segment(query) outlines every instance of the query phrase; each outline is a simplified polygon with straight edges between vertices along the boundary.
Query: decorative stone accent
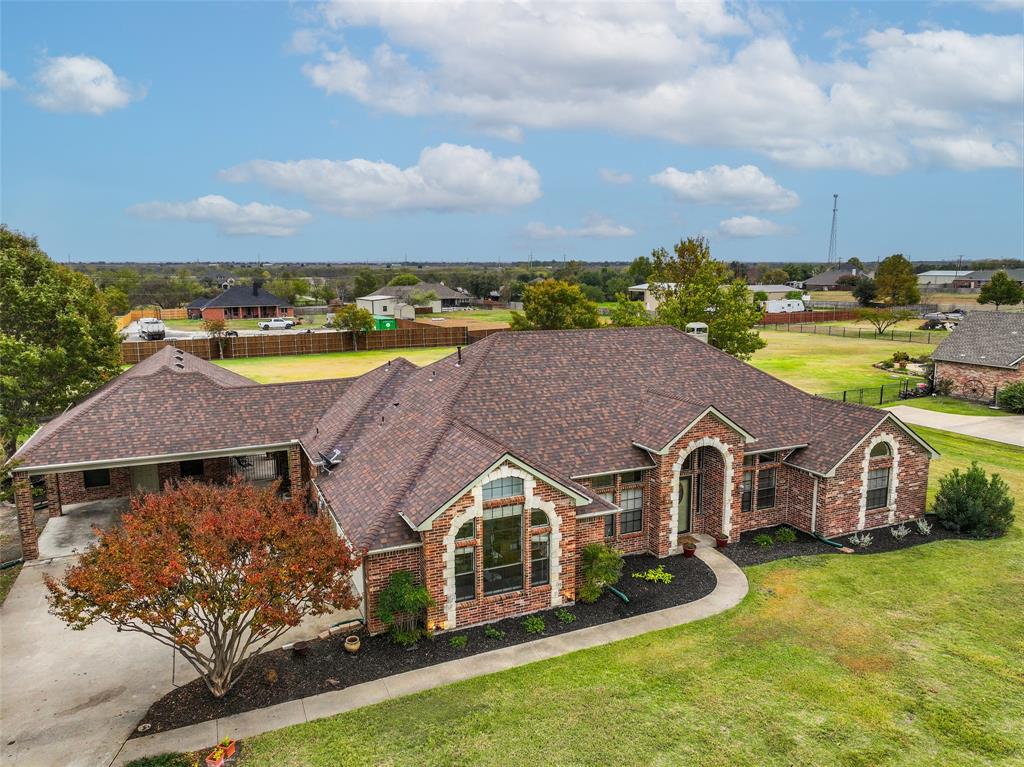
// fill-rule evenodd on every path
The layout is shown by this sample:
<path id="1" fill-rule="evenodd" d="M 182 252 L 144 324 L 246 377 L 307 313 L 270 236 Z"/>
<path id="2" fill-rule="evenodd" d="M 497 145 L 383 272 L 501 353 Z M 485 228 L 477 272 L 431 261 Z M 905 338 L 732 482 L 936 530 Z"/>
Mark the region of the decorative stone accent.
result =
<path id="1" fill-rule="evenodd" d="M 731 534 L 732 524 L 733 469 L 733 457 L 728 445 L 716 437 L 707 436 L 688 442 L 672 466 L 672 482 L 670 494 L 669 519 L 669 554 L 677 553 L 679 494 L 679 484 L 682 465 L 689 454 L 701 447 L 712 447 L 722 455 L 725 466 L 722 496 L 722 511 L 721 524 L 722 530 L 727 536 Z"/>
<path id="2" fill-rule="evenodd" d="M 873 468 L 891 468 L 886 507 L 889 511 L 888 524 L 893 524 L 895 520 L 897 490 L 899 482 L 899 446 L 894 437 L 885 433 L 880 433 L 872 437 L 865 447 L 863 455 L 863 469 L 861 477 L 861 490 L 857 530 L 864 530 L 866 523 L 868 483 L 869 472 Z M 874 447 L 882 442 L 888 445 L 891 452 L 891 456 L 872 459 L 870 455 Z"/>

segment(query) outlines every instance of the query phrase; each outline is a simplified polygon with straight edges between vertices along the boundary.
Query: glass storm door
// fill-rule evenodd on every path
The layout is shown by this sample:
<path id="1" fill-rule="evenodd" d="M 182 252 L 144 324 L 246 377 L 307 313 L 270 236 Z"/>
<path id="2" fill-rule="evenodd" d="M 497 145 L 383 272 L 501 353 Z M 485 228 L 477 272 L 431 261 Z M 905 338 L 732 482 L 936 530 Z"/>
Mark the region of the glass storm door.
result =
<path id="1" fill-rule="evenodd" d="M 692 476 L 684 476 L 680 478 L 679 491 L 678 516 L 678 533 L 681 534 L 690 532 L 690 517 Z"/>

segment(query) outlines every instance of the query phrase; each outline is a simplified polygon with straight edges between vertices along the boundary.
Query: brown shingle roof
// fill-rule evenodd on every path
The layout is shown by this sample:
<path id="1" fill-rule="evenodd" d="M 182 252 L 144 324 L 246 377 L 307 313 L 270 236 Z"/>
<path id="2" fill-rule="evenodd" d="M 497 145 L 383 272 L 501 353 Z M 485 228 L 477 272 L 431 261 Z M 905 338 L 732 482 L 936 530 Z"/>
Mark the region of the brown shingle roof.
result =
<path id="1" fill-rule="evenodd" d="M 1018 368 L 1024 355 L 1024 313 L 988 311 L 975 311 L 967 313 L 952 333 L 939 344 L 932 356 L 933 360 L 995 367 Z"/>
<path id="2" fill-rule="evenodd" d="M 104 461 L 116 461 L 148 456 L 169 455 L 283 443 L 297 439 L 307 429 L 310 417 L 320 414 L 344 392 L 350 381 L 335 380 L 269 385 L 262 385 L 172 347 L 167 347 L 108 383 L 74 407 L 44 425 L 14 456 L 20 468 Z"/>

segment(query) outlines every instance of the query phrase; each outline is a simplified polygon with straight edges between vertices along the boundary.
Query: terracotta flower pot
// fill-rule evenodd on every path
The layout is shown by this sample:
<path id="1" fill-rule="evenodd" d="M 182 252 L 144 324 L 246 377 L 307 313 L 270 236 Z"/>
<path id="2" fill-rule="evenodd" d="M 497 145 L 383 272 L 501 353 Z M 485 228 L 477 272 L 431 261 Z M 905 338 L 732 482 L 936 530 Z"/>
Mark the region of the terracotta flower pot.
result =
<path id="1" fill-rule="evenodd" d="M 359 637 L 355 635 L 349 635 L 344 641 L 344 647 L 345 651 L 351 654 L 354 654 L 358 652 L 361 646 L 361 642 Z"/>
<path id="2" fill-rule="evenodd" d="M 297 641 L 293 646 L 292 650 L 294 654 L 298 657 L 305 657 L 308 651 L 309 647 L 308 642 L 304 641 Z"/>
<path id="3" fill-rule="evenodd" d="M 225 759 L 229 759 L 234 756 L 236 749 L 236 740 L 227 738 L 222 741 L 220 746 L 223 750 Z"/>
<path id="4" fill-rule="evenodd" d="M 223 767 L 225 762 L 224 749 L 220 747 L 217 747 L 207 756 L 205 761 L 206 767 Z"/>
<path id="5" fill-rule="evenodd" d="M 692 544 L 686 544 L 683 548 L 683 553 L 684 557 L 693 557 L 695 554 L 696 546 Z"/>
<path id="6" fill-rule="evenodd" d="M 716 548 L 721 549 L 725 548 L 728 544 L 728 537 L 722 534 L 716 534 L 715 538 L 716 542 Z"/>

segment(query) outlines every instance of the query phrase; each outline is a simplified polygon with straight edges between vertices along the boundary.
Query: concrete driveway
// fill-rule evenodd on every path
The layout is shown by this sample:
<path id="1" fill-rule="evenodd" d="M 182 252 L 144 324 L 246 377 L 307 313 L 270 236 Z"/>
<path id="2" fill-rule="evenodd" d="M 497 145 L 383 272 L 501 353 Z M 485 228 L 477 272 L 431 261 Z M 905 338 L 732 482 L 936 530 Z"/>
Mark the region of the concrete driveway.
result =
<path id="1" fill-rule="evenodd" d="M 909 406 L 900 405 L 888 409 L 906 423 L 928 427 L 1024 447 L 1024 416 L 971 416 L 937 412 Z"/>
<path id="2" fill-rule="evenodd" d="M 122 498 L 67 505 L 63 505 L 63 516 L 49 519 L 39 536 L 38 543 L 40 560 L 54 559 L 79 554 L 95 541 L 94 527 L 105 529 L 115 524 L 129 505 L 128 498 Z"/>
<path id="3" fill-rule="evenodd" d="M 141 634 L 118 631 L 101 622 L 77 633 L 48 613 L 44 575 L 59 577 L 76 556 L 30 563 L 24 567 L 0 611 L 0 719 L 3 733 L 2 764 L 34 766 L 95 767 L 109 765 L 151 704 L 172 689 L 172 683 L 183 684 L 197 675 L 178 657 L 172 679 L 172 650 Z M 310 638 L 325 627 L 350 616 L 337 614 L 310 619 L 278 640 L 274 647 L 301 638 Z"/>

